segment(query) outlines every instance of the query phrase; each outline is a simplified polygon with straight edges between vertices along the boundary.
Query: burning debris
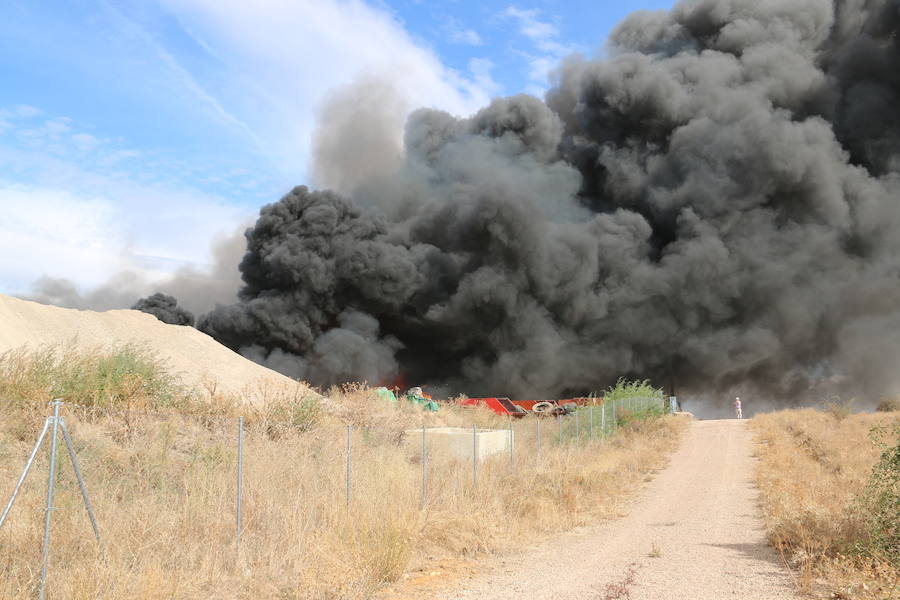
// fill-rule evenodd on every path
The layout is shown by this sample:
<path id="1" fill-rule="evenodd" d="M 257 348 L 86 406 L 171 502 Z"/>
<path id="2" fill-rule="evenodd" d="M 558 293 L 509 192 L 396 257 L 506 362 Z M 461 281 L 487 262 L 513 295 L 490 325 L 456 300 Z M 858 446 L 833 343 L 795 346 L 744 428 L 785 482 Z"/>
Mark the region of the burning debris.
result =
<path id="1" fill-rule="evenodd" d="M 752 387 L 783 400 L 851 388 L 875 396 L 897 385 L 900 338 L 900 4 L 891 0 L 756 2 L 688 0 L 668 12 L 635 12 L 614 30 L 609 60 L 567 59 L 545 101 L 523 95 L 499 99 L 466 120 L 435 110 L 418 110 L 407 120 L 403 160 L 394 170 L 345 187 L 346 194 L 297 187 L 278 202 L 264 207 L 256 224 L 247 231 L 247 252 L 239 266 L 245 283 L 238 304 L 220 306 L 200 319 L 198 326 L 228 346 L 286 373 L 322 385 L 349 380 L 390 381 L 401 371 L 416 380 L 485 395 L 567 397 L 599 389 L 624 373 L 666 379 L 675 371 L 682 389 Z M 353 130 L 332 135 L 334 140 L 353 140 Z M 329 161 L 341 161 L 341 152 L 330 145 Z"/>

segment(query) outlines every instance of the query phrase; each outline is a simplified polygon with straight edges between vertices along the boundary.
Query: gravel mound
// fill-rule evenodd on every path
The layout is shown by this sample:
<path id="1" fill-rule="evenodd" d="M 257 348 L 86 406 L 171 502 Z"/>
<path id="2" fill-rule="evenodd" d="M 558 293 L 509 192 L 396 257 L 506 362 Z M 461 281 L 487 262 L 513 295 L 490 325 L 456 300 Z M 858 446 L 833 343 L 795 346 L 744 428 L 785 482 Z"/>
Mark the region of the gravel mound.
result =
<path id="1" fill-rule="evenodd" d="M 165 324 L 152 315 L 134 310 L 114 310 L 102 312 L 61 308 L 19 299 L 0 294 L 0 353 L 25 347 L 35 349 L 50 346 L 67 346 L 89 350 L 132 344 L 146 348 L 166 363 L 171 373 L 187 385 L 203 391 L 214 390 L 218 393 L 237 394 L 249 400 L 263 392 L 286 392 L 315 395 L 308 387 L 251 361 L 220 344 L 209 336 L 191 327 Z"/>

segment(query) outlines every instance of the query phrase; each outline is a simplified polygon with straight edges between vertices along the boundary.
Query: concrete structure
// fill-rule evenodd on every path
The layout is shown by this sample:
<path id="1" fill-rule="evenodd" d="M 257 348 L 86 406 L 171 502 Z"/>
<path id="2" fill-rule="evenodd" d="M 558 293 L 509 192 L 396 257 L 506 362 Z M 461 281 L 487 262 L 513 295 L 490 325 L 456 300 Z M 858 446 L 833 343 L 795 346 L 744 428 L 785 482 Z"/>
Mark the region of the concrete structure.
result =
<path id="1" fill-rule="evenodd" d="M 473 433 L 473 429 L 454 427 L 434 427 L 426 429 L 426 435 L 429 457 L 445 456 L 449 455 L 461 460 L 472 461 L 473 453 L 477 445 L 477 455 L 480 462 L 490 456 L 509 452 L 510 446 L 514 441 L 514 433 L 508 430 L 478 429 Z M 422 429 L 412 429 L 405 432 L 405 445 L 418 450 L 421 445 L 422 435 Z"/>

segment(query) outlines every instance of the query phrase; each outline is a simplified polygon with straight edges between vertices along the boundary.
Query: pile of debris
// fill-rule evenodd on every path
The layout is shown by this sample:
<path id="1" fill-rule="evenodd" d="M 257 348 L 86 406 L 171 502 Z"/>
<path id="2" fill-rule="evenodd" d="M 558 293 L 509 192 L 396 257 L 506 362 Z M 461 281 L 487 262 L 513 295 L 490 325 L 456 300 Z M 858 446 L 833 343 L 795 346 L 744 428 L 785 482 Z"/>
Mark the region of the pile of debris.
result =
<path id="1" fill-rule="evenodd" d="M 458 405 L 468 407 L 485 406 L 497 414 L 519 418 L 529 415 L 544 417 L 553 417 L 573 414 L 579 406 L 603 404 L 603 398 L 589 398 L 583 397 L 558 400 L 511 400 L 505 397 L 488 397 L 484 398 L 468 398 L 458 401 Z M 404 394 L 400 394 L 398 389 L 390 389 L 386 387 L 376 388 L 375 392 L 377 396 L 388 402 L 395 403 L 399 402 L 398 396 L 427 411 L 437 412 L 441 405 L 429 395 L 423 392 L 422 387 L 416 386 L 408 389 Z"/>

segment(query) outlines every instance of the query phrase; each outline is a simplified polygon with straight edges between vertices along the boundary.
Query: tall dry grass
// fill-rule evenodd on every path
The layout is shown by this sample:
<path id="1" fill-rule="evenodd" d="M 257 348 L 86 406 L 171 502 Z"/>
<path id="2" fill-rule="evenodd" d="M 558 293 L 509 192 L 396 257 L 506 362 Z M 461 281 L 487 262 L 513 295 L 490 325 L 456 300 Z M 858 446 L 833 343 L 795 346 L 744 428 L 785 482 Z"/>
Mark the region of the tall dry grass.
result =
<path id="1" fill-rule="evenodd" d="M 803 409 L 777 412 L 754 417 L 751 423 L 757 437 L 757 453 L 760 459 L 757 480 L 770 541 L 799 572 L 801 585 L 804 591 L 830 598 L 888 599 L 900 597 L 899 572 L 887 554 L 872 549 L 870 524 L 873 516 L 866 502 L 866 489 L 882 451 L 870 438 L 873 428 L 885 429 L 885 442 L 897 444 L 890 431 L 900 423 L 900 413 L 850 414 L 843 411 Z"/>
<path id="2" fill-rule="evenodd" d="M 530 539 L 616 514 L 625 495 L 653 469 L 660 468 L 677 439 L 680 425 L 673 419 L 658 418 L 630 423 L 608 440 L 556 443 L 552 421 L 545 425 L 540 454 L 536 450 L 534 420 L 516 422 L 515 460 L 500 455 L 480 465 L 477 486 L 472 483 L 471 464 L 435 454 L 429 458 L 429 487 L 426 508 L 420 508 L 421 458 L 415 438 L 409 441 L 404 431 L 425 425 L 507 427 L 505 420 L 484 410 L 445 409 L 431 415 L 402 403 L 394 407 L 376 399 L 370 390 L 356 386 L 327 392 L 333 403 L 271 394 L 267 405 L 243 406 L 231 399 L 207 399 L 167 387 L 163 403 L 141 378 L 158 379 L 160 367 L 141 363 L 144 373 L 119 373 L 107 381 L 102 403 L 83 385 L 64 410 L 103 535 L 103 545 L 95 545 L 70 468 L 62 461 L 55 504 L 48 597 L 56 599 L 271 598 L 366 598 L 407 571 L 439 558 L 499 552 Z M 0 598 L 24 598 L 33 593 L 37 582 L 48 459 L 44 451 L 0 536 Z M 46 414 L 47 384 L 60 386 L 59 377 L 19 376 L 0 382 L 0 499 L 10 492 Z M 0 374 L 62 372 L 75 362 L 81 378 L 97 378 L 96 365 L 110 361 L 108 356 L 81 357 L 64 352 L 53 360 L 23 353 L 0 357 Z M 246 414 L 243 534 L 240 552 L 235 547 L 236 416 Z M 345 424 L 353 425 L 353 497 L 349 508 L 345 502 Z"/>

